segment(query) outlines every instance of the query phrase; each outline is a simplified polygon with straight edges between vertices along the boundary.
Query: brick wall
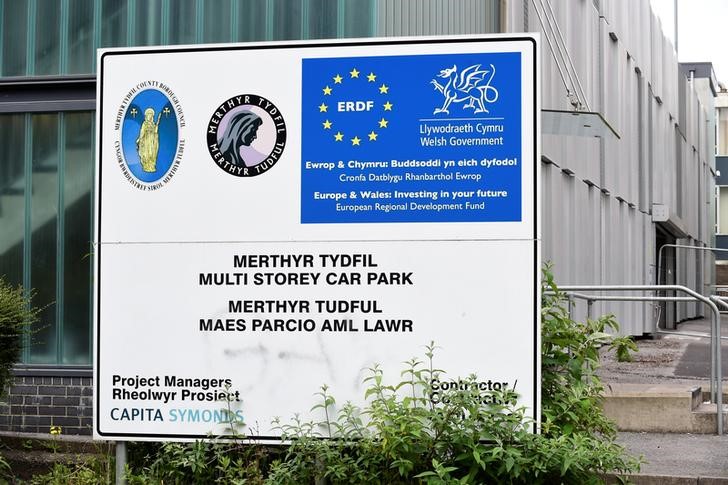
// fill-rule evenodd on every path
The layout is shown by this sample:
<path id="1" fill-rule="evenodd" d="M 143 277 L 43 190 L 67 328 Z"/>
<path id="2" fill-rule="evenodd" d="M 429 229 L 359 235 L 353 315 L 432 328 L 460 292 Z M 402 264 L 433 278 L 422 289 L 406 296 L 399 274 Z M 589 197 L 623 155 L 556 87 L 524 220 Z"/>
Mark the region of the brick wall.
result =
<path id="1" fill-rule="evenodd" d="M 14 383 L 6 397 L 0 403 L 0 430 L 5 431 L 39 433 L 49 433 L 51 426 L 61 426 L 63 435 L 90 435 L 92 431 L 92 398 L 93 390 L 91 377 L 14 376 Z"/>

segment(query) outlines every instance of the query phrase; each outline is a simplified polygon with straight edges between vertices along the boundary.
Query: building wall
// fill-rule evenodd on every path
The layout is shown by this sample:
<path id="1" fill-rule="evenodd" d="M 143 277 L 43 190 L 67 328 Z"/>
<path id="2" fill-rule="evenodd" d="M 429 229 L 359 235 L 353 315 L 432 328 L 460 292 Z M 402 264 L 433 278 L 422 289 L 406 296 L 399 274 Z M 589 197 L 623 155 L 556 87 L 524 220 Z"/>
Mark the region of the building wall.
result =
<path id="1" fill-rule="evenodd" d="M 713 160 L 712 96 L 700 78 L 691 83 L 679 68 L 674 50 L 663 34 L 659 19 L 651 12 L 648 0 L 577 0 L 566 2 L 537 2 L 505 1 L 508 9 L 504 16 L 508 31 L 540 31 L 542 35 L 542 104 L 544 109 L 573 111 L 559 67 L 548 42 L 556 48 L 557 37 L 542 27 L 549 21 L 540 5 L 550 5 L 584 93 L 589 110 L 599 112 L 620 136 L 596 138 L 543 134 L 543 259 L 552 261 L 559 284 L 654 284 L 657 280 L 656 228 L 652 220 L 652 204 L 665 204 L 684 233 L 674 242 L 687 245 L 708 246 L 712 244 L 712 179 Z M 703 293 L 709 291 L 713 276 L 712 254 L 697 256 L 694 250 L 678 250 L 675 271 L 665 272 L 672 281 Z M 637 335 L 653 330 L 657 313 L 652 303 L 600 303 L 594 311 L 618 315 L 622 333 Z M 695 303 L 678 303 L 674 318 L 679 321 L 704 314 L 704 309 Z"/>
<path id="2" fill-rule="evenodd" d="M 716 123 L 718 127 L 717 131 L 716 150 L 716 154 L 724 156 L 728 154 L 728 91 L 725 87 L 721 86 L 721 89 L 717 96 L 715 101 L 716 109 Z"/>
<path id="3" fill-rule="evenodd" d="M 70 376 L 60 377 L 48 375 L 43 376 L 19 375 L 14 378 L 14 382 L 4 403 L 0 403 L 0 430 L 6 431 L 36 433 L 48 433 L 51 426 L 60 426 L 62 434 L 78 435 L 92 434 L 92 399 L 93 392 L 92 379 L 88 377 L 74 377 Z"/>
<path id="4" fill-rule="evenodd" d="M 716 168 L 717 172 L 715 197 L 716 201 L 715 222 L 716 239 L 714 246 L 724 250 L 716 253 L 716 285 L 728 287 L 728 91 L 723 86 L 716 98 L 716 123 L 717 127 L 716 156 Z M 724 295 L 728 292 L 728 288 L 719 288 L 719 292 Z"/>
<path id="5" fill-rule="evenodd" d="M 497 0 L 460 0 L 456 2 L 448 0 L 376 0 L 374 4 L 376 15 L 375 32 L 377 36 L 387 37 L 392 36 L 410 36 L 464 34 L 495 33 L 499 31 L 501 21 L 500 16 L 501 2 Z"/>

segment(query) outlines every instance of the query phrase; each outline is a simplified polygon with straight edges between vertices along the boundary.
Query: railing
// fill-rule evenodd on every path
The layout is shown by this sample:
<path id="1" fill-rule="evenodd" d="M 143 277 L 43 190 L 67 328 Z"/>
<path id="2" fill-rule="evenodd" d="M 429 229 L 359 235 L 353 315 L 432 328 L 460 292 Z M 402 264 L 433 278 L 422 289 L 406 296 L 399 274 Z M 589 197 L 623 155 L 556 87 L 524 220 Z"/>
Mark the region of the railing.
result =
<path id="1" fill-rule="evenodd" d="M 689 288 L 678 285 L 590 285 L 586 286 L 563 286 L 558 289 L 568 297 L 582 299 L 587 302 L 587 318 L 591 318 L 592 305 L 594 301 L 701 301 L 710 308 L 712 313 L 710 339 L 711 360 L 710 373 L 710 385 L 711 403 L 716 404 L 717 416 L 717 435 L 723 435 L 723 406 L 721 353 L 720 314 L 717 304 L 728 310 L 728 298 L 724 299 L 716 296 L 708 297 L 702 295 Z M 651 296 L 599 295 L 579 293 L 586 291 L 590 292 L 639 291 L 668 291 L 681 292 L 690 296 L 684 297 Z M 679 334 L 694 336 L 707 336 L 693 332 L 665 331 L 656 326 L 654 331 L 658 333 Z"/>
<path id="2" fill-rule="evenodd" d="M 700 251 L 701 257 L 705 251 L 720 252 L 728 252 L 728 249 L 715 247 L 703 246 L 696 246 L 673 244 L 663 244 L 658 251 L 657 277 L 656 282 L 660 285 L 661 278 L 661 274 L 662 252 L 664 248 L 686 249 L 690 249 Z M 704 268 L 704 257 L 702 262 L 701 260 L 701 268 Z M 711 285 L 703 285 L 703 290 L 707 286 Z"/>

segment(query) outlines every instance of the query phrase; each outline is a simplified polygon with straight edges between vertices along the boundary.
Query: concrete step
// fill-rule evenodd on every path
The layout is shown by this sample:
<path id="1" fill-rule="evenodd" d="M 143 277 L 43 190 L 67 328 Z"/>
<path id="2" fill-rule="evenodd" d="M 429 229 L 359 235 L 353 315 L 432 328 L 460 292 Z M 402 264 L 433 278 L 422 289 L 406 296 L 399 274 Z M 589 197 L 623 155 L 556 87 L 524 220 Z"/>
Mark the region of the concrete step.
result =
<path id="1" fill-rule="evenodd" d="M 728 478 L 724 477 L 696 476 L 666 475 L 654 474 L 639 474 L 635 475 L 625 475 L 629 483 L 635 485 L 728 485 Z M 620 485 L 625 482 L 622 478 L 615 475 L 608 475 L 604 477 L 606 485 Z"/>
<path id="2" fill-rule="evenodd" d="M 710 392 L 702 390 L 700 386 L 660 384 L 606 384 L 603 405 L 605 414 L 615 422 L 618 430 L 636 432 L 671 433 L 715 434 L 717 429 L 717 408 L 715 404 L 709 404 Z M 724 422 L 728 428 L 728 395 L 724 394 Z"/>
<path id="3" fill-rule="evenodd" d="M 698 405 L 692 412 L 693 423 L 694 429 L 693 433 L 709 434 L 716 433 L 717 425 L 717 405 L 705 402 Z M 722 405 L 723 415 L 724 429 L 728 423 L 728 405 Z"/>
<path id="4" fill-rule="evenodd" d="M 700 386 L 680 385 L 622 384 L 605 384 L 603 407 L 606 415 L 616 423 L 617 428 L 621 431 L 635 431 L 681 433 L 695 433 L 696 424 L 692 411 L 702 403 L 702 392 Z M 701 415 L 700 422 L 705 421 Z"/>

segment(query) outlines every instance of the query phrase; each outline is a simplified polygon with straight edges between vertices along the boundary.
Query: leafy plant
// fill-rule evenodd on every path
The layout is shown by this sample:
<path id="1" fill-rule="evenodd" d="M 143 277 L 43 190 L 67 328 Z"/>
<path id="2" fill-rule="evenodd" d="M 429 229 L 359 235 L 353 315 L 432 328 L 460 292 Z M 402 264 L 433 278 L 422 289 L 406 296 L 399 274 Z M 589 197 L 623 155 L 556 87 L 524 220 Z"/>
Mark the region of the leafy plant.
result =
<path id="1" fill-rule="evenodd" d="M 627 336 L 614 337 L 609 348 L 615 351 L 617 360 L 619 362 L 632 362 L 632 353 L 638 351 L 638 347 L 631 337 Z"/>
<path id="2" fill-rule="evenodd" d="M 239 484 L 263 484 L 267 465 L 268 457 L 276 453 L 261 445 L 254 445 L 249 439 L 230 442 L 223 442 L 212 440 L 184 444 L 180 443 L 146 444 L 142 459 L 130 460 L 126 475 L 128 485 L 164 484 L 215 483 L 236 485 Z M 139 452 L 130 450 L 132 455 L 140 456 Z M 134 461 L 143 463 L 135 466 Z M 137 447 L 142 444 L 133 444 Z"/>
<path id="3" fill-rule="evenodd" d="M 84 457 L 80 456 L 67 458 L 68 461 L 57 461 L 47 473 L 36 476 L 31 479 L 29 485 L 111 485 L 114 483 L 113 474 L 113 461 L 110 454 L 110 449 L 104 451 L 98 450 L 98 453 Z"/>
<path id="4" fill-rule="evenodd" d="M 18 362 L 23 345 L 23 336 L 33 323 L 37 322 L 39 310 L 31 307 L 31 295 L 27 294 L 21 286 L 13 287 L 0 276 L 0 395 L 4 394 L 11 379 L 11 370 L 14 364 Z"/>
<path id="5" fill-rule="evenodd" d="M 614 338 L 606 330 L 618 330 L 618 325 L 613 315 L 606 315 L 594 320 L 589 319 L 584 322 L 576 322 L 571 319 L 564 303 L 566 298 L 556 285 L 548 265 L 543 271 L 542 292 L 542 429 L 546 436 L 561 434 L 568 435 L 575 432 L 598 433 L 610 438 L 615 434 L 614 426 L 601 411 L 601 398 L 603 387 L 596 371 L 599 365 L 599 350 L 602 345 L 610 345 Z"/>
<path id="6" fill-rule="evenodd" d="M 572 393 L 549 393 L 543 412 L 555 417 L 548 417 L 549 432 L 533 434 L 523 408 L 517 407 L 515 394 L 509 389 L 483 391 L 476 375 L 458 381 L 456 386 L 441 387 L 445 374 L 434 366 L 435 346 L 430 344 L 426 350 L 424 363 L 415 359 L 407 361 L 400 383 L 388 386 L 379 367 L 372 367 L 367 378 L 367 406 L 360 411 L 347 402 L 332 423 L 328 417 L 322 423 L 302 422 L 297 417 L 289 424 L 279 426 L 279 430 L 291 444 L 284 459 L 274 463 L 267 483 L 283 484 L 310 483 L 322 478 L 331 484 L 361 483 L 390 484 L 420 483 L 443 484 L 508 483 L 515 484 L 564 483 L 601 483 L 600 475 L 606 472 L 624 473 L 637 470 L 639 462 L 624 455 L 624 450 L 612 441 L 613 429 L 602 413 L 595 390 L 599 385 L 589 380 Z M 574 341 L 564 340 L 565 347 L 551 349 L 552 357 L 561 364 L 543 368 L 548 373 L 558 371 L 552 380 L 565 383 L 591 375 L 588 371 L 577 372 L 559 360 L 566 348 L 582 349 L 583 363 L 596 364 L 590 361 L 595 343 L 603 339 L 579 333 Z M 317 408 L 333 407 L 335 400 L 322 387 Z M 320 439 L 329 436 L 328 429 L 335 429 L 331 439 Z"/>

